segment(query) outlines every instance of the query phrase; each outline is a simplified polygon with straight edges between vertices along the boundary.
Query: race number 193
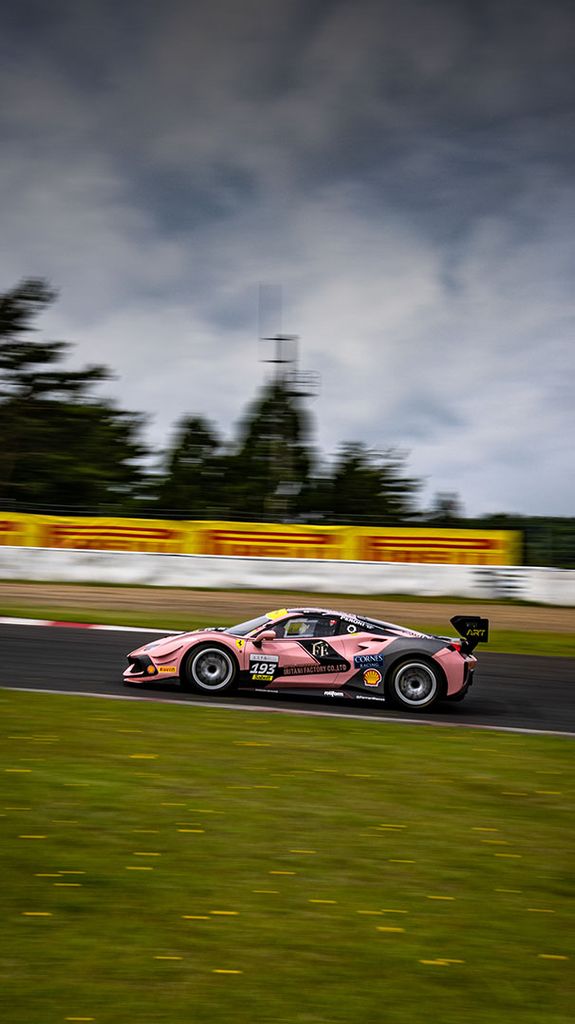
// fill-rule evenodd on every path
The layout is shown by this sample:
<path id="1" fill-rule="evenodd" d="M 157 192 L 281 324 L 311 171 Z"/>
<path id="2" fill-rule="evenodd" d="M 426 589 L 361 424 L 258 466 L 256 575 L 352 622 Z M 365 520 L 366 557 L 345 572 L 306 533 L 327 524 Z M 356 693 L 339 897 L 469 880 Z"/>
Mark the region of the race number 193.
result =
<path id="1" fill-rule="evenodd" d="M 257 655 L 251 655 L 249 670 L 252 681 L 264 681 L 268 682 L 273 680 L 278 668 L 279 656 L 268 656 L 264 659 Z"/>

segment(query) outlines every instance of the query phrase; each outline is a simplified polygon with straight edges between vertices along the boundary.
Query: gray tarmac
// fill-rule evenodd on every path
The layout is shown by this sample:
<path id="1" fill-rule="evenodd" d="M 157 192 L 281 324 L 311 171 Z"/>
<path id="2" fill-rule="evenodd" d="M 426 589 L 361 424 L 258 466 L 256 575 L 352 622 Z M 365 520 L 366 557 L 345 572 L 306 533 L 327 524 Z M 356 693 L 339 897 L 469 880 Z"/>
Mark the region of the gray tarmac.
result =
<path id="1" fill-rule="evenodd" d="M 131 694 L 153 700 L 163 696 L 172 700 L 202 704 L 219 704 L 218 700 L 181 692 L 177 685 L 151 683 L 137 689 L 128 689 L 121 683 L 127 653 L 148 641 L 147 633 L 114 632 L 68 627 L 55 627 L 1 624 L 0 629 L 0 687 L 40 689 L 122 696 Z M 473 688 L 463 703 L 439 705 L 436 710 L 425 712 L 425 720 L 454 725 L 514 728 L 575 734 L 575 659 L 494 654 L 481 650 Z M 224 702 L 273 710 L 325 710 L 340 715 L 413 719 L 414 715 L 392 710 L 382 703 L 308 698 L 242 696 L 235 699 L 227 696 Z M 149 639 L 156 639 L 158 634 L 150 632 Z"/>

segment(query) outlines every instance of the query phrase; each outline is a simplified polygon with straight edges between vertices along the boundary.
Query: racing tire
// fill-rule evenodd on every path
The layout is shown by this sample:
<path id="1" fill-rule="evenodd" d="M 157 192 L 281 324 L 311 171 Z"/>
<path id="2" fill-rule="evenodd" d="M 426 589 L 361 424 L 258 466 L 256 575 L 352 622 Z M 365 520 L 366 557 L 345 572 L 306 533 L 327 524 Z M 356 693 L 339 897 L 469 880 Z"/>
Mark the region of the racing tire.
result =
<path id="1" fill-rule="evenodd" d="M 219 696 L 230 692 L 234 687 L 238 671 L 238 664 L 236 658 L 228 649 L 215 643 L 203 643 L 189 652 L 181 673 L 181 681 L 183 689 L 202 694 Z"/>
<path id="2" fill-rule="evenodd" d="M 393 666 L 386 684 L 386 696 L 390 704 L 402 709 L 417 712 L 429 708 L 445 697 L 446 684 L 441 669 L 432 662 L 420 656 L 415 655 Z"/>

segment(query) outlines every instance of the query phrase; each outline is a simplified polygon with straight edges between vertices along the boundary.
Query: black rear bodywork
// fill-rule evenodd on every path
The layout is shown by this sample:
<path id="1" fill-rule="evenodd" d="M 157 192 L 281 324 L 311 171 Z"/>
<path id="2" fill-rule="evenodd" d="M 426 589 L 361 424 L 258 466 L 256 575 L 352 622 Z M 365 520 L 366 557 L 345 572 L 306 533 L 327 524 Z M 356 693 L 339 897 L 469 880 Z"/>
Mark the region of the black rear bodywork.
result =
<path id="1" fill-rule="evenodd" d="M 463 639 L 461 647 L 462 654 L 471 654 L 479 642 L 483 643 L 488 641 L 489 627 L 489 619 L 473 616 L 457 615 L 450 619 L 451 623 Z"/>

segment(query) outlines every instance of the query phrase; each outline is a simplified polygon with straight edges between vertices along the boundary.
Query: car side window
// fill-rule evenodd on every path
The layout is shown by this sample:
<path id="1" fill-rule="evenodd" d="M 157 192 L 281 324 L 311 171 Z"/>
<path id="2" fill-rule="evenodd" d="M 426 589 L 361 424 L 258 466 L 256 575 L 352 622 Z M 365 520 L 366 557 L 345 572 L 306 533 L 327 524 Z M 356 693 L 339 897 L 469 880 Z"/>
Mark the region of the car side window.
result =
<path id="1" fill-rule="evenodd" d="M 274 627 L 278 638 L 294 639 L 316 637 L 331 636 L 335 635 L 338 629 L 339 619 L 333 616 L 313 615 L 299 616 L 278 624 Z"/>
<path id="2" fill-rule="evenodd" d="M 340 621 L 339 617 L 331 616 L 323 616 L 318 619 L 314 636 L 319 637 L 330 637 L 338 634 L 340 625 Z"/>
<path id="3" fill-rule="evenodd" d="M 283 624 L 283 631 L 277 635 L 287 638 L 293 638 L 310 637 L 314 636 L 314 632 L 317 619 L 308 616 L 290 619 Z"/>

